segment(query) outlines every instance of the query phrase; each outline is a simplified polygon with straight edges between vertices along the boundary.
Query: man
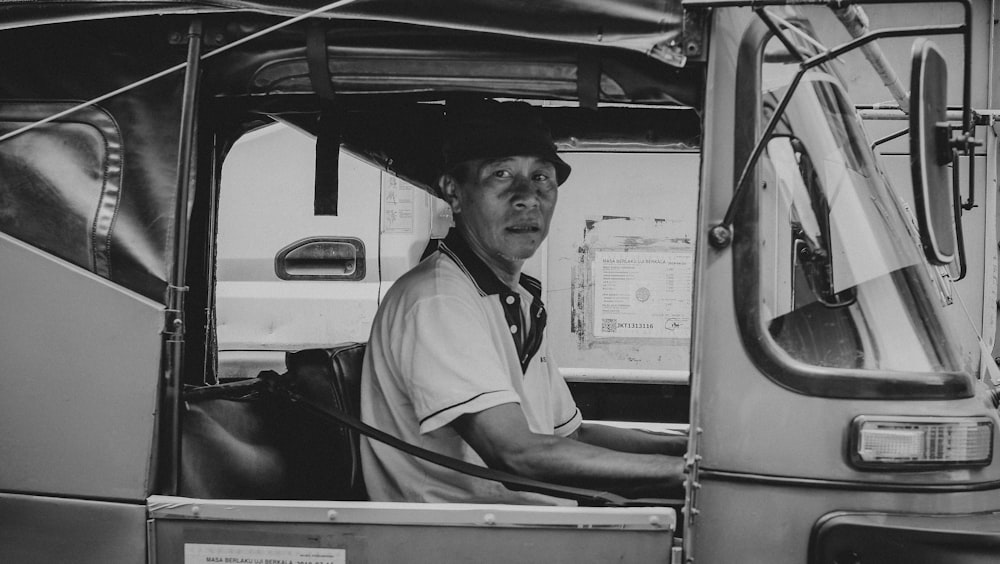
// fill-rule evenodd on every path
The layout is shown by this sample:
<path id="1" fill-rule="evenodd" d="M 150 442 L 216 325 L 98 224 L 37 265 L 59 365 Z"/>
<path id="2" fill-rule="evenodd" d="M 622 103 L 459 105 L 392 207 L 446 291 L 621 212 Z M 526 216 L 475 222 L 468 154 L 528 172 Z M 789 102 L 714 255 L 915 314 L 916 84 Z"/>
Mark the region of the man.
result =
<path id="1" fill-rule="evenodd" d="M 685 439 L 585 423 L 547 349 L 544 336 L 546 318 L 539 282 L 520 271 L 546 237 L 560 187 L 570 173 L 570 167 L 558 156 L 548 130 L 531 116 L 531 108 L 522 102 L 485 105 L 474 118 L 459 121 L 448 134 L 444 149 L 444 171 L 438 182 L 439 193 L 452 207 L 456 225 L 434 253 L 393 284 L 376 315 L 363 369 L 361 408 L 364 421 L 407 441 L 452 457 L 538 480 L 640 496 L 676 493 L 683 483 Z M 525 503 L 558 504 L 567 500 L 509 490 L 499 483 L 467 476 L 412 457 L 381 443 L 363 440 L 362 465 L 371 499 L 386 501 Z"/>

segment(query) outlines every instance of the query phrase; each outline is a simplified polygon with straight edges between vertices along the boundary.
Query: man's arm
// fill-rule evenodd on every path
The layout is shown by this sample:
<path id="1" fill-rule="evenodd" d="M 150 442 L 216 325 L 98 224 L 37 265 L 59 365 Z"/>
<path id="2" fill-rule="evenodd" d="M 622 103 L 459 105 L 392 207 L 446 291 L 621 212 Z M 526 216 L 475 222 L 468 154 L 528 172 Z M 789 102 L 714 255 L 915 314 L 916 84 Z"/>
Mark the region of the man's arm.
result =
<path id="1" fill-rule="evenodd" d="M 611 426 L 585 422 L 569 437 L 593 445 L 624 452 L 647 454 L 663 454 L 673 456 L 684 456 L 687 451 L 687 435 L 657 433 L 650 431 L 615 427 Z"/>
<path id="2" fill-rule="evenodd" d="M 683 486 L 684 476 L 684 461 L 681 457 L 656 454 L 620 452 L 578 440 L 550 435 L 542 435 L 531 432 L 519 405 L 509 402 L 477 413 L 462 415 L 452 425 L 490 467 L 530 478 L 564 485 L 600 489 L 634 497 L 655 496 L 677 496 Z"/>

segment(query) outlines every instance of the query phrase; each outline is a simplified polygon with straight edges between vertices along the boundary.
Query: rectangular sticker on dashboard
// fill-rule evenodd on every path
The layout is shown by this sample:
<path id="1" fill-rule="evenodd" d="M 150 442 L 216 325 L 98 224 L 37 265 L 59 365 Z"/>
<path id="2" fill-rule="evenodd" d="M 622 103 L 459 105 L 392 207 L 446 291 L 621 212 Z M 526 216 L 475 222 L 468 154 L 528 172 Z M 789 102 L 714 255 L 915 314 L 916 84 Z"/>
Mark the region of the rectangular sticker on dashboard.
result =
<path id="1" fill-rule="evenodd" d="M 189 543 L 184 545 L 184 564 L 346 564 L 346 549 L 243 545 L 211 544 L 197 544 Z"/>

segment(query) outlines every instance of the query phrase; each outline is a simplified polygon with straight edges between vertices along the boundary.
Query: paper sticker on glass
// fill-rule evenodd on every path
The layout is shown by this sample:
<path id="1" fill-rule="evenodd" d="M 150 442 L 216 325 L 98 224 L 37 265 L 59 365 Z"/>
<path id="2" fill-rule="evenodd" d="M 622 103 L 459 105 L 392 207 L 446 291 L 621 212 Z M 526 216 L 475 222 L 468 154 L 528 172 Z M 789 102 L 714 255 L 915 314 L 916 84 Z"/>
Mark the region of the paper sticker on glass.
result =
<path id="1" fill-rule="evenodd" d="M 670 338 L 687 337 L 690 331 L 690 303 L 689 298 L 693 257 L 688 251 L 597 251 L 592 262 L 595 297 L 593 336 L 600 338 Z"/>

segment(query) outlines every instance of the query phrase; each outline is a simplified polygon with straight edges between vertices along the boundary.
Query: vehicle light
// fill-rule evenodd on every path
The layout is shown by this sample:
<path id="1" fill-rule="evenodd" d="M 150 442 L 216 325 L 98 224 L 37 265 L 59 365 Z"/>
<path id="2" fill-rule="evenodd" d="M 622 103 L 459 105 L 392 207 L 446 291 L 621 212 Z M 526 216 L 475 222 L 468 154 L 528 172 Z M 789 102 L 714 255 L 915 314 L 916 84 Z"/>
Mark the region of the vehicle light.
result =
<path id="1" fill-rule="evenodd" d="M 923 469 L 954 466 L 975 466 L 988 465 L 992 459 L 993 433 L 994 423 L 987 417 L 885 417 L 859 416 L 853 421 L 851 439 L 851 458 L 854 465 L 864 469 Z"/>

